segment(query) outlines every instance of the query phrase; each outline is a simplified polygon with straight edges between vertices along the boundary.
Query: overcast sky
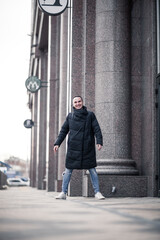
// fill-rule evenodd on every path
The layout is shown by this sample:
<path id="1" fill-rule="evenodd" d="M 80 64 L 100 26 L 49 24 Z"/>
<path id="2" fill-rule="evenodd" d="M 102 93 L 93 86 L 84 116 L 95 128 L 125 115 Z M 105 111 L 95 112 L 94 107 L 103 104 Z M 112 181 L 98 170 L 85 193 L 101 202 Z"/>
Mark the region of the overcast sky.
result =
<path id="1" fill-rule="evenodd" d="M 11 156 L 19 157 L 25 160 L 30 157 L 30 135 L 31 131 L 30 129 L 26 129 L 23 125 L 25 119 L 31 118 L 31 113 L 27 106 L 28 97 L 27 95 L 27 91 L 25 87 L 25 81 L 28 77 L 29 65 L 30 47 L 31 19 L 31 0 L 15 0 L 17 1 L 9 0 L 1 1 L 0 28 L 0 100 L 0 159 L 1 161 Z"/>

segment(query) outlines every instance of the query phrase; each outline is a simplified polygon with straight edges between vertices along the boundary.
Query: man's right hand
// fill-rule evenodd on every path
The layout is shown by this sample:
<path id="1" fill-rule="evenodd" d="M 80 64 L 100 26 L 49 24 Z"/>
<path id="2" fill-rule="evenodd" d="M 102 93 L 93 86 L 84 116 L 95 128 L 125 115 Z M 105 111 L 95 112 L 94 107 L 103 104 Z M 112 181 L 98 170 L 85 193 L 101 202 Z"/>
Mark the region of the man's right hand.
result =
<path id="1" fill-rule="evenodd" d="M 58 145 L 55 145 L 53 149 L 55 153 L 56 151 L 57 153 L 57 151 L 59 147 Z"/>

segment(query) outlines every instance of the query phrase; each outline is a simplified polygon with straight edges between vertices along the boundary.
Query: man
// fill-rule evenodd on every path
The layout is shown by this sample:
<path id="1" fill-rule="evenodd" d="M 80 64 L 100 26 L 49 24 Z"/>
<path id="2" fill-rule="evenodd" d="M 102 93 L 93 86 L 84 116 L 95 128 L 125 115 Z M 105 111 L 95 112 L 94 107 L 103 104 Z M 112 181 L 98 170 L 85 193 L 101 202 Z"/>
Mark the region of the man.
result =
<path id="1" fill-rule="evenodd" d="M 54 145 L 54 152 L 56 152 L 65 138 L 69 132 L 68 141 L 68 147 L 66 157 L 66 168 L 63 177 L 62 188 L 62 192 L 55 199 L 66 199 L 66 194 L 68 190 L 68 187 L 73 169 L 88 169 L 90 173 L 91 180 L 95 194 L 95 198 L 100 200 L 106 198 L 99 192 L 99 185 L 98 176 L 95 168 L 97 165 L 96 160 L 95 141 L 95 137 L 98 150 L 101 150 L 103 144 L 103 140 L 101 130 L 97 120 L 94 113 L 86 110 L 88 109 L 83 105 L 83 100 L 81 96 L 75 96 L 73 99 L 73 113 L 69 113 L 63 125 L 56 141 Z"/>

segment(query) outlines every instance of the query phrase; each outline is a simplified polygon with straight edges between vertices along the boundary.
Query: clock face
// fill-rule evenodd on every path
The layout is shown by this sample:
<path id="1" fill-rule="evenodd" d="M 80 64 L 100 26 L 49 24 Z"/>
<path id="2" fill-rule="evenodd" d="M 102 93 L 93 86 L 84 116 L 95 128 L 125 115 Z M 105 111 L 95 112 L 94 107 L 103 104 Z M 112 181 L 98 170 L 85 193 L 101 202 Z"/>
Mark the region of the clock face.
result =
<path id="1" fill-rule="evenodd" d="M 58 15 L 64 12 L 67 7 L 68 3 L 68 0 L 38 0 L 39 5 L 41 9 L 41 10 L 50 15 Z"/>

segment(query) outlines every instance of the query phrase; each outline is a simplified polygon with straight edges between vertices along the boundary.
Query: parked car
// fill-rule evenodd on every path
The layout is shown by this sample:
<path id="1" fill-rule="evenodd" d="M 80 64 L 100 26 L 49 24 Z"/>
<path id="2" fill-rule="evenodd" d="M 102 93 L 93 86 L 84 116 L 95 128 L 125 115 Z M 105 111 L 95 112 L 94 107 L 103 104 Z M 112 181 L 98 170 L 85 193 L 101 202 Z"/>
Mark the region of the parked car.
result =
<path id="1" fill-rule="evenodd" d="M 7 184 L 10 186 L 29 186 L 29 180 L 25 178 L 8 178 L 7 180 Z"/>

